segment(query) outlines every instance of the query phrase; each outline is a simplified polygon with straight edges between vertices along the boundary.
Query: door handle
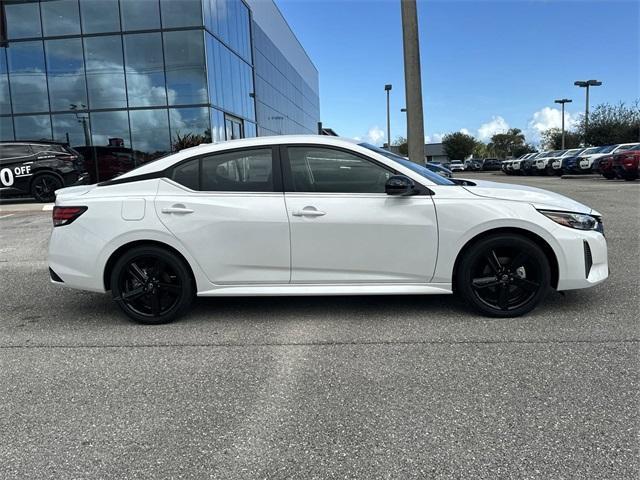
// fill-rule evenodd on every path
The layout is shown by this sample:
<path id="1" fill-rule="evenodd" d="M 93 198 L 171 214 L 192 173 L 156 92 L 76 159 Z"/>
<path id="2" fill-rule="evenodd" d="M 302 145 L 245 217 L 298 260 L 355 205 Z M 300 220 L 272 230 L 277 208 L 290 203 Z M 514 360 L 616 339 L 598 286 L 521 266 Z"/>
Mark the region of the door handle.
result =
<path id="1" fill-rule="evenodd" d="M 179 214 L 189 214 L 194 212 L 194 210 L 186 208 L 187 207 L 181 206 L 175 206 L 171 207 L 161 208 L 161 213 L 170 214 L 174 213 Z"/>
<path id="2" fill-rule="evenodd" d="M 320 211 L 312 207 L 305 207 L 304 209 L 300 210 L 294 210 L 292 213 L 293 216 L 298 216 L 296 217 L 304 216 L 317 217 L 326 215 L 326 212 Z"/>

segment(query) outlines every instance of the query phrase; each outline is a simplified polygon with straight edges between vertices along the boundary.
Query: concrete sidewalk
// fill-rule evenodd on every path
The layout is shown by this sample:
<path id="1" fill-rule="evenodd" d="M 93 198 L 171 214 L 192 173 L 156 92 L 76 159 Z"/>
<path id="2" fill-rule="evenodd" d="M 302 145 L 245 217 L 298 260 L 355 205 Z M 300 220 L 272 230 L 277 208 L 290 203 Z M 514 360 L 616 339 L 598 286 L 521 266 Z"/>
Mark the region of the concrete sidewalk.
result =
<path id="1" fill-rule="evenodd" d="M 50 211 L 53 209 L 54 203 L 38 203 L 31 199 L 8 199 L 4 200 L 0 200 L 0 215 L 17 212 L 36 211 Z"/>

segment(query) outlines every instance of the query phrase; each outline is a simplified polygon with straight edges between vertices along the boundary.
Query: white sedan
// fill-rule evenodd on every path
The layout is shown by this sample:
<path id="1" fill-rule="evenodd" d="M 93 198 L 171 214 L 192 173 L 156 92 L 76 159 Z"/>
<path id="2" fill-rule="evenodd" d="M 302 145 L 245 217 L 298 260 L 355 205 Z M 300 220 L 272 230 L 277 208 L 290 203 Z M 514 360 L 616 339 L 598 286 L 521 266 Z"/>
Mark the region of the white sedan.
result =
<path id="1" fill-rule="evenodd" d="M 57 190 L 48 258 L 52 283 L 95 292 L 109 292 L 124 312 L 136 321 L 155 324 L 171 321 L 186 311 L 195 296 L 411 294 L 459 294 L 480 313 L 501 318 L 526 314 L 544 299 L 551 287 L 560 291 L 594 286 L 608 277 L 607 248 L 599 212 L 566 197 L 540 189 L 483 181 L 452 181 L 378 147 L 334 137 L 312 136 L 280 136 L 245 139 L 193 147 L 151 162 L 105 183 Z"/>

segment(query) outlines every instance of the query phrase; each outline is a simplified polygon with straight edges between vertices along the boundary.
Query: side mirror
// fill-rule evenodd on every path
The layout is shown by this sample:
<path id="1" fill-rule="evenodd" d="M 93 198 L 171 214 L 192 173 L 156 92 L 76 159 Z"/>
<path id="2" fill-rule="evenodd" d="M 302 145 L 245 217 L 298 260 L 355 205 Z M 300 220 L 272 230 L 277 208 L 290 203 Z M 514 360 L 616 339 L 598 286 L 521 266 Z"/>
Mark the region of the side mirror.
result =
<path id="1" fill-rule="evenodd" d="M 415 192 L 415 186 L 413 181 L 409 178 L 403 175 L 395 175 L 390 177 L 387 181 L 385 185 L 385 191 L 387 195 L 396 195 L 404 196 L 413 195 Z"/>

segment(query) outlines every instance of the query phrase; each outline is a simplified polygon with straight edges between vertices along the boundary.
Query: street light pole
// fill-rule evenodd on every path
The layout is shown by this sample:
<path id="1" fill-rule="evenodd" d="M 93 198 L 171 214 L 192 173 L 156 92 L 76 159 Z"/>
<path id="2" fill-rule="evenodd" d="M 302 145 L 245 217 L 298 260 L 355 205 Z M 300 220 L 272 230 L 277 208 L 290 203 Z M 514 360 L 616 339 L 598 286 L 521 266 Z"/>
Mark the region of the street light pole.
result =
<path id="1" fill-rule="evenodd" d="M 416 0 L 401 0 L 401 9 L 403 36 L 404 66 L 407 116 L 407 135 L 409 159 L 413 162 L 424 165 L 424 125 L 419 44 L 417 11 Z"/>
<path id="2" fill-rule="evenodd" d="M 572 101 L 573 100 L 569 99 L 564 98 L 564 99 L 555 100 L 555 103 L 558 103 L 562 105 L 562 132 L 561 149 L 564 150 L 565 148 L 565 103 L 571 103 Z"/>
<path id="3" fill-rule="evenodd" d="M 586 88 L 586 95 L 585 116 L 584 139 L 583 139 L 585 146 L 587 145 L 588 135 L 588 126 L 589 104 L 589 88 L 592 86 L 601 86 L 602 82 L 597 80 L 593 80 L 581 81 L 575 81 L 574 85 L 582 88 Z"/>
<path id="4" fill-rule="evenodd" d="M 391 151 L 390 128 L 390 92 L 392 88 L 392 84 L 386 84 L 385 86 L 387 105 L 387 148 L 390 152 Z"/>

